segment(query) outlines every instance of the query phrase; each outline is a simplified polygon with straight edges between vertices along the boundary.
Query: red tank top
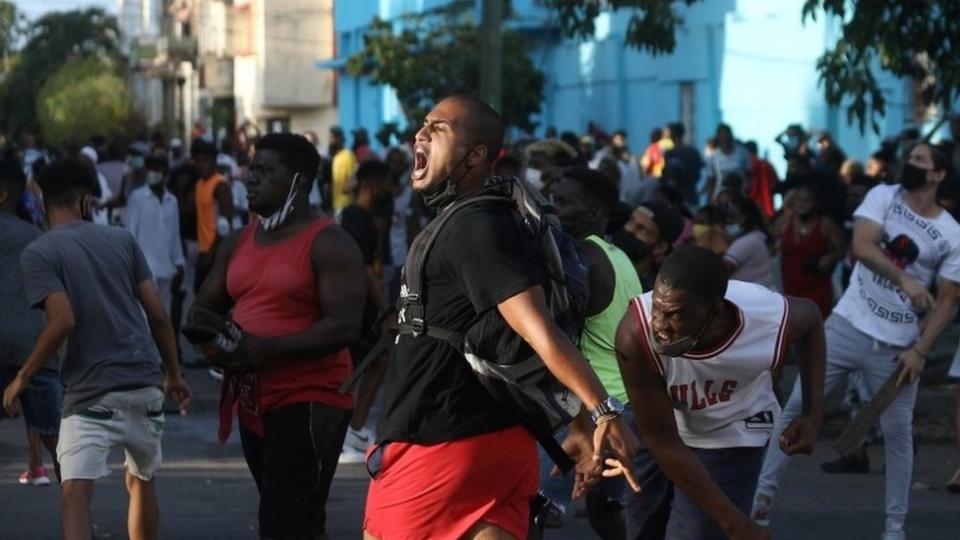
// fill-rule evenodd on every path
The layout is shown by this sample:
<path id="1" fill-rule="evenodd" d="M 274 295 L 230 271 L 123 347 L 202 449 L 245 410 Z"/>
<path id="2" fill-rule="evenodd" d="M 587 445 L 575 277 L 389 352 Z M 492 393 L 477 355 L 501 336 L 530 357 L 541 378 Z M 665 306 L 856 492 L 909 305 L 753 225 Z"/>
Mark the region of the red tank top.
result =
<path id="1" fill-rule="evenodd" d="M 824 218 L 821 215 L 806 236 L 797 236 L 792 218 L 781 235 L 782 260 L 781 260 L 784 294 L 811 299 L 817 304 L 825 319 L 832 309 L 833 299 L 831 276 L 820 272 L 816 267 L 817 261 L 829 251 L 828 240 L 821 223 Z"/>
<path id="2" fill-rule="evenodd" d="M 322 317 L 315 275 L 311 259 L 311 246 L 317 234 L 333 222 L 328 218 L 320 218 L 305 229 L 280 244 L 267 246 L 257 245 L 254 237 L 259 221 L 254 221 L 241 232 L 227 269 L 227 291 L 235 303 L 233 319 L 245 331 L 260 337 L 274 337 L 304 332 Z M 280 406 L 303 402 L 320 402 L 333 407 L 348 409 L 353 408 L 353 397 L 338 392 L 339 387 L 352 373 L 351 356 L 346 348 L 331 355 L 314 359 L 278 359 L 244 374 L 233 374 L 225 379 L 222 392 L 220 436 L 222 442 L 229 435 L 234 409 L 238 409 L 241 426 L 262 434 L 261 416 L 265 413 Z"/>

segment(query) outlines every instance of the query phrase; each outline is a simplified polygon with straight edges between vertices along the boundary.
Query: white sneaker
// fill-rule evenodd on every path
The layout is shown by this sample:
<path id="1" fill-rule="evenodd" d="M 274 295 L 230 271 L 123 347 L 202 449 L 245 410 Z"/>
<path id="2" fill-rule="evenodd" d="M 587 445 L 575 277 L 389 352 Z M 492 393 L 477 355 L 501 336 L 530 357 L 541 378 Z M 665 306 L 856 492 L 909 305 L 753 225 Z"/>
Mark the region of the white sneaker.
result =
<path id="1" fill-rule="evenodd" d="M 223 382 L 224 377 L 223 373 L 223 369 L 218 367 L 212 367 L 207 371 L 212 379 Z"/>
<path id="2" fill-rule="evenodd" d="M 344 444 L 344 448 L 348 447 L 356 450 L 364 454 L 368 448 L 374 441 L 374 433 L 366 427 L 364 427 L 359 430 L 348 428 Z"/>
<path id="3" fill-rule="evenodd" d="M 350 446 L 344 445 L 338 460 L 338 464 L 359 464 L 365 462 L 365 453 L 358 450 Z"/>
<path id="4" fill-rule="evenodd" d="M 755 497 L 751 514 L 751 520 L 758 525 L 762 527 L 769 527 L 770 521 L 769 516 L 772 506 L 772 497 L 762 494 L 757 494 Z"/>
<path id="5" fill-rule="evenodd" d="M 905 534 L 902 530 L 896 531 L 885 531 L 882 533 L 881 540 L 906 540 Z"/>

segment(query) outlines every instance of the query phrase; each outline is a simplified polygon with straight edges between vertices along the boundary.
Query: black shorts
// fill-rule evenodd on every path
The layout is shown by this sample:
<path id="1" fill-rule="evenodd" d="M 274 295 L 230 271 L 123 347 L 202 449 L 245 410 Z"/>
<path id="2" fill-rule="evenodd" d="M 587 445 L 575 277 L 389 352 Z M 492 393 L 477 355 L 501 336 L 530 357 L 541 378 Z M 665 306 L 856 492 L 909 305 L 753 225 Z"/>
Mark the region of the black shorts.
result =
<path id="1" fill-rule="evenodd" d="M 325 532 L 325 507 L 352 411 L 330 407 L 320 403 L 296 403 L 270 411 L 263 416 L 265 436 L 259 436 L 241 427 L 240 432 L 244 456 L 260 493 L 259 516 L 260 537 L 283 539 L 314 539 Z"/>

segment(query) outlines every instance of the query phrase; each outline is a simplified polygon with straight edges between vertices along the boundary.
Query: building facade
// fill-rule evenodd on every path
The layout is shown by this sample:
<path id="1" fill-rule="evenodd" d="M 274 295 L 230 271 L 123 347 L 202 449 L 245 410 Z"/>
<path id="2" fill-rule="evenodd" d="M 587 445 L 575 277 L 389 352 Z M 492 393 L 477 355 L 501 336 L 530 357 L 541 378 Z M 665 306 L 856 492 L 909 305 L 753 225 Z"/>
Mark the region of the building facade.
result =
<path id="1" fill-rule="evenodd" d="M 316 60 L 333 58 L 335 52 L 333 0 L 235 0 L 234 5 L 233 37 L 234 59 L 233 93 L 238 123 L 253 122 L 262 132 L 285 131 L 301 132 L 309 130 L 321 132 L 337 121 L 335 72 L 315 70 Z"/>
<path id="2" fill-rule="evenodd" d="M 335 72 L 315 70 L 315 61 L 334 57 L 333 0 L 119 0 L 118 17 L 133 65 L 131 80 L 136 106 L 149 128 L 188 140 L 197 136 L 219 141 L 233 138 L 234 130 L 241 126 L 258 132 L 314 130 L 321 133 L 337 121 Z"/>
<path id="3" fill-rule="evenodd" d="M 784 164 L 774 138 L 790 124 L 799 123 L 809 130 L 828 130 L 850 156 L 867 157 L 885 136 L 893 135 L 914 122 L 911 85 L 886 74 L 879 77 L 888 103 L 880 135 L 846 124 L 846 109 L 827 106 L 818 82 L 816 59 L 837 39 L 840 23 L 822 16 L 814 20 L 801 21 L 802 0 L 710 0 L 683 9 L 684 24 L 677 31 L 675 53 L 656 57 L 624 46 L 628 13 L 604 13 L 597 18 L 594 39 L 583 41 L 564 38 L 553 15 L 531 0 L 512 0 L 515 17 L 504 23 L 528 34 L 533 47 L 526 52 L 547 78 L 537 136 L 549 127 L 583 133 L 591 120 L 607 130 L 626 129 L 634 152 L 643 151 L 652 129 L 676 120 L 685 123 L 691 143 L 701 148 L 720 122 L 731 124 L 738 139 L 755 140 L 782 173 Z M 423 12 L 447 4 L 448 0 L 398 0 L 361 2 L 337 1 L 335 15 L 339 57 L 334 62 L 318 62 L 318 69 L 340 71 L 338 86 L 340 123 L 346 131 L 362 126 L 374 133 L 384 122 L 405 120 L 392 90 L 342 72 L 345 59 L 362 47 L 364 32 L 374 15 L 402 26 L 401 14 Z M 480 20 L 481 0 L 476 1 L 476 19 Z"/>

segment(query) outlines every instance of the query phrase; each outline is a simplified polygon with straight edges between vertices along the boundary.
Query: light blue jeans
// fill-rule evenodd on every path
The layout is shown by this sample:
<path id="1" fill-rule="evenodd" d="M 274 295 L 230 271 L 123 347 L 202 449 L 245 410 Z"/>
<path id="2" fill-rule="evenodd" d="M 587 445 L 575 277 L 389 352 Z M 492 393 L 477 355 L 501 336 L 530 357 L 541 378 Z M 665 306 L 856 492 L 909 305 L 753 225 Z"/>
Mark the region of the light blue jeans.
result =
<path id="1" fill-rule="evenodd" d="M 847 319 L 832 313 L 825 323 L 827 359 L 824 393 L 828 394 L 853 371 L 860 370 L 872 396 L 896 369 L 899 355 L 906 349 L 882 342 L 858 330 Z M 886 471 L 886 516 L 885 531 L 902 531 L 908 510 L 909 492 L 912 480 L 913 459 L 912 420 L 917 395 L 918 381 L 903 387 L 880 419 L 885 445 Z M 790 457 L 779 449 L 778 441 L 782 430 L 801 413 L 801 382 L 798 378 L 780 419 L 771 437 L 758 484 L 757 493 L 773 498 Z"/>

